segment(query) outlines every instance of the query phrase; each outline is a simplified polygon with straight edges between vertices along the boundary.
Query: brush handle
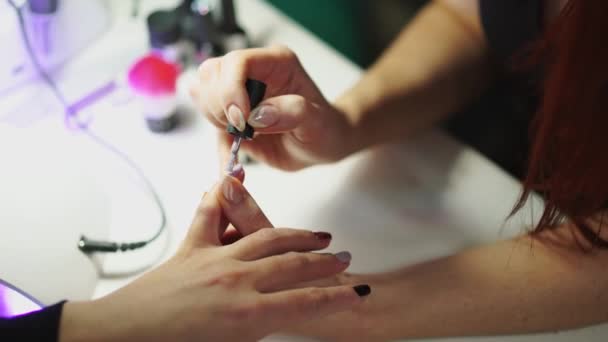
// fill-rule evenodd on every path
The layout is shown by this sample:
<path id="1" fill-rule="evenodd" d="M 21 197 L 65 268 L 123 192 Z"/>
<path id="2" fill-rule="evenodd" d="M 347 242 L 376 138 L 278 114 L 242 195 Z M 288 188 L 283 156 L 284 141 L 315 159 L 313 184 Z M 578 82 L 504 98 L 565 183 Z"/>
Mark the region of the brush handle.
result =
<path id="1" fill-rule="evenodd" d="M 255 108 L 261 103 L 264 98 L 266 89 L 266 84 L 260 81 L 251 79 L 247 79 L 245 85 L 248 95 L 251 109 Z M 253 138 L 254 132 L 254 128 L 248 124 L 242 132 L 232 125 L 228 124 L 227 128 L 227 132 L 232 135 L 241 137 L 248 140 Z"/>

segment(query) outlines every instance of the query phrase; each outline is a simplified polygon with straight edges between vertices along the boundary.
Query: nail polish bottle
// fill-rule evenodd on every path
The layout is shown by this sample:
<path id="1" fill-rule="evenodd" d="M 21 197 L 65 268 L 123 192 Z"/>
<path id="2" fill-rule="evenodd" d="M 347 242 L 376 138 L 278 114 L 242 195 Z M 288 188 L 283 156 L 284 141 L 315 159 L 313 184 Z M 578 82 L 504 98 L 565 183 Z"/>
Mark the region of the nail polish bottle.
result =
<path id="1" fill-rule="evenodd" d="M 142 112 L 147 125 L 151 131 L 160 133 L 172 130 L 177 125 L 177 103 L 178 105 L 176 90 L 177 81 L 180 71 L 179 66 L 164 59 L 154 54 L 150 54 L 137 61 L 130 69 L 128 73 L 128 84 L 135 94 L 141 106 Z"/>
<path id="2" fill-rule="evenodd" d="M 168 61 L 174 63 L 181 65 L 187 64 L 193 49 L 188 41 L 182 40 L 182 29 L 181 25 L 182 19 L 181 11 L 177 10 L 159 10 L 151 13 L 147 18 L 147 23 L 149 42 L 151 52 L 158 55 Z"/>
<path id="3" fill-rule="evenodd" d="M 221 0 L 220 13 L 221 11 L 219 26 L 221 33 L 223 52 L 226 53 L 236 50 L 248 48 L 250 43 L 245 31 L 239 26 L 236 20 L 236 13 L 233 0 Z"/>

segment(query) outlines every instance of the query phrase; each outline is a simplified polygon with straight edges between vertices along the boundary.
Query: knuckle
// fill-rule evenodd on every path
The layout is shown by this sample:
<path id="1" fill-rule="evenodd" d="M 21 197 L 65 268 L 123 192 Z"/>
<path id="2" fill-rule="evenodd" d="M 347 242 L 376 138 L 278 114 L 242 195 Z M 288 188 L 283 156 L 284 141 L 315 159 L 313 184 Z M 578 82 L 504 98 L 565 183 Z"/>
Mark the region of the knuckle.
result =
<path id="1" fill-rule="evenodd" d="M 214 71 L 216 67 L 218 62 L 218 58 L 210 58 L 206 60 L 199 66 L 198 71 L 199 76 L 204 79 L 208 78 L 213 72 Z"/>
<path id="2" fill-rule="evenodd" d="M 331 303 L 331 297 L 328 292 L 320 288 L 312 288 L 306 297 L 304 302 L 302 306 L 302 311 L 316 312 Z"/>
<path id="3" fill-rule="evenodd" d="M 224 56 L 223 65 L 227 65 L 231 69 L 235 70 L 238 72 L 244 71 L 246 65 L 248 60 L 247 55 L 244 51 L 240 50 L 236 50 L 228 53 Z"/>
<path id="4" fill-rule="evenodd" d="M 277 239 L 281 238 L 279 233 L 276 229 L 272 228 L 262 228 L 255 233 L 256 238 L 261 242 L 264 243 L 274 243 Z"/>
<path id="5" fill-rule="evenodd" d="M 205 203 L 205 200 L 203 199 L 196 209 L 196 215 L 199 216 L 212 216 L 218 214 L 218 208 L 209 205 Z"/>
<path id="6" fill-rule="evenodd" d="M 294 266 L 299 269 L 307 268 L 311 266 L 312 263 L 313 265 L 313 261 L 310 255 L 302 253 L 294 252 L 289 252 L 287 256 L 288 256 L 290 264 Z"/>
<path id="7" fill-rule="evenodd" d="M 219 272 L 209 277 L 204 285 L 220 287 L 226 289 L 233 289 L 241 285 L 249 276 L 249 272 L 245 270 L 241 269 Z"/>
<path id="8" fill-rule="evenodd" d="M 253 319 L 263 313 L 263 305 L 259 302 L 254 302 L 252 303 L 248 302 L 243 303 L 237 303 L 229 307 L 227 311 L 228 319 L 236 321 L 248 321 Z"/>
<path id="9" fill-rule="evenodd" d="M 253 223 L 256 224 L 266 223 L 267 219 L 264 213 L 256 206 L 258 205 L 252 205 L 249 209 L 248 221 Z M 263 228 L 272 230 L 273 238 L 274 240 L 279 239 L 281 238 L 282 234 L 275 229 L 269 228 Z"/>
<path id="10" fill-rule="evenodd" d="M 224 58 L 225 61 L 229 63 L 231 62 L 235 62 L 239 61 L 242 57 L 243 56 L 243 52 L 240 50 L 234 50 L 225 54 L 223 58 Z"/>
<path id="11" fill-rule="evenodd" d="M 283 44 L 277 44 L 273 46 L 281 55 L 283 57 L 287 59 L 297 59 L 297 56 L 295 52 L 287 46 Z"/>

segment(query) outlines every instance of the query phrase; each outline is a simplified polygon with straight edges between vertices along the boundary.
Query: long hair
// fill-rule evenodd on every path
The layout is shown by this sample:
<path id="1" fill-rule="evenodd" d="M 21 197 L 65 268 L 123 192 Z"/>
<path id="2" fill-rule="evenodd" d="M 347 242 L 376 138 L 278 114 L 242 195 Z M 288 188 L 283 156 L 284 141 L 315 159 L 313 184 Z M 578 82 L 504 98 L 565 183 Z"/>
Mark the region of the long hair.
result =
<path id="1" fill-rule="evenodd" d="M 608 207 L 608 1 L 570 0 L 558 18 L 550 25 L 541 42 L 537 45 L 532 59 L 542 65 L 544 76 L 541 91 L 541 101 L 530 130 L 532 141 L 527 174 L 523 184 L 524 190 L 513 212 L 520 209 L 534 190 L 545 197 L 545 209 L 535 229 L 535 233 L 554 227 L 568 219 L 587 241 L 595 246 L 608 247 L 608 243 L 599 237 L 598 225 L 588 226 L 589 219 Z"/>

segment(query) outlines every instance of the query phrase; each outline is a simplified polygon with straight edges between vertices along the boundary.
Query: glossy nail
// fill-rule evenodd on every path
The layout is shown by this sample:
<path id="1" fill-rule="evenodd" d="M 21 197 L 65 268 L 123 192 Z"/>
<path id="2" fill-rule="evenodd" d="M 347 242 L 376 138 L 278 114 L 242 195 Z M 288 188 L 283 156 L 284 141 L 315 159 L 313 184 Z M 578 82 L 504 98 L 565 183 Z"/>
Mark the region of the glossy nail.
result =
<path id="1" fill-rule="evenodd" d="M 353 287 L 353 290 L 356 292 L 359 297 L 363 297 L 367 296 L 371 293 L 371 289 L 369 285 L 365 284 L 363 285 L 358 285 Z"/>
<path id="2" fill-rule="evenodd" d="M 345 251 L 335 254 L 335 256 L 340 262 L 344 263 L 348 263 L 351 261 L 352 257 L 350 253 L 346 251 Z"/>
<path id="3" fill-rule="evenodd" d="M 258 107 L 253 110 L 249 119 L 249 123 L 252 127 L 257 128 L 265 128 L 273 125 L 278 122 L 279 117 L 276 108 L 273 106 L 267 105 L 263 105 Z"/>
<path id="4" fill-rule="evenodd" d="M 240 108 L 235 105 L 231 105 L 228 109 L 228 114 L 227 112 L 228 119 L 232 125 L 236 127 L 239 131 L 243 131 L 245 128 L 246 124 L 244 119 L 244 115 Z"/>
<path id="5" fill-rule="evenodd" d="M 223 195 L 227 201 L 233 204 L 237 204 L 241 202 L 244 196 L 241 190 L 236 186 L 234 181 L 231 176 L 225 176 L 222 183 L 222 189 Z"/>
<path id="6" fill-rule="evenodd" d="M 330 233 L 324 232 L 317 232 L 313 233 L 318 240 L 326 241 L 332 239 L 332 235 Z"/>
<path id="7" fill-rule="evenodd" d="M 238 164 L 233 167 L 232 171 L 229 172 L 229 175 L 236 178 L 243 172 L 243 168 L 242 164 Z"/>

